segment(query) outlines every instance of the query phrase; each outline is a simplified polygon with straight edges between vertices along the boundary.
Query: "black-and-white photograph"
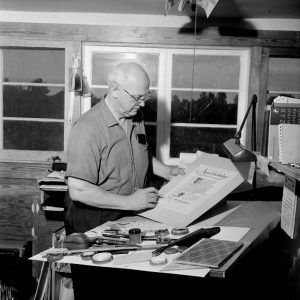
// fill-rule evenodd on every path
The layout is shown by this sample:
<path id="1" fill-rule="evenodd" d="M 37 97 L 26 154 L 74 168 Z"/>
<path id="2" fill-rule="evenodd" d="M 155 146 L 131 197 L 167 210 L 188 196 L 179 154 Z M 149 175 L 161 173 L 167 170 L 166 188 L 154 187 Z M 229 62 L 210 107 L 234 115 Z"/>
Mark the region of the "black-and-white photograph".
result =
<path id="1" fill-rule="evenodd" d="M 105 298 L 118 299 L 169 299 L 300 300 L 300 0 L 0 0 L 0 300 L 96 300 Z"/>

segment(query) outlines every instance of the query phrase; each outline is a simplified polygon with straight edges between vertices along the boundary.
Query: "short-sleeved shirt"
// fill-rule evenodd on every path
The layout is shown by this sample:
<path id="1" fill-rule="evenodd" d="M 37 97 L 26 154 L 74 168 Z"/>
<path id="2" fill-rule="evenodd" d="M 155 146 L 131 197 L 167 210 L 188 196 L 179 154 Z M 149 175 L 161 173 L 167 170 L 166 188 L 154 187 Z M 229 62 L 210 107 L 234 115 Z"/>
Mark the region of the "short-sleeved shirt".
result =
<path id="1" fill-rule="evenodd" d="M 107 191 L 121 195 L 128 195 L 134 192 L 135 188 L 143 188 L 149 163 L 148 150 L 148 146 L 146 140 L 144 122 L 140 111 L 132 120 L 128 119 L 128 124 L 127 133 L 115 118 L 103 99 L 91 109 L 79 118 L 72 128 L 69 139 L 67 154 L 67 166 L 66 177 L 74 177 L 89 182 L 98 186 Z M 70 232 L 84 232 L 109 220 L 113 220 L 123 215 L 121 211 L 109 209 L 101 209 L 83 204 L 77 201 L 72 201 L 68 194 L 66 198 L 65 216 L 66 226 L 70 226 Z"/>

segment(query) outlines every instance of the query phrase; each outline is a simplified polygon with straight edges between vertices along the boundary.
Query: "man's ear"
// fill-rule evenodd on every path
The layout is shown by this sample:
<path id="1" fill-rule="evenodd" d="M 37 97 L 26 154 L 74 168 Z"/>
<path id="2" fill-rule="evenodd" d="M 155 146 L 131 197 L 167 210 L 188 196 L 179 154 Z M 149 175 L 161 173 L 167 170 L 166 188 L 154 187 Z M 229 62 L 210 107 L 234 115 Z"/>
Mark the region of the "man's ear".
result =
<path id="1" fill-rule="evenodd" d="M 111 95 L 115 98 L 118 98 L 119 90 L 119 88 L 112 82 L 108 81 L 107 83 L 108 83 L 110 91 L 111 91 Z"/>

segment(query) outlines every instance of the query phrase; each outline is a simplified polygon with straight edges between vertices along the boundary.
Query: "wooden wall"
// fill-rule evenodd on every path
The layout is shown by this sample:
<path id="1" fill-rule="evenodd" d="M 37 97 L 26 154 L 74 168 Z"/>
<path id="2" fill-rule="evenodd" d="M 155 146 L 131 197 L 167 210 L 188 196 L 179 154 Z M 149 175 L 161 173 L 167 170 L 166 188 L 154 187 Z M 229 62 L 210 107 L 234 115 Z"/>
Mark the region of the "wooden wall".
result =
<path id="1" fill-rule="evenodd" d="M 34 240 L 36 236 L 33 228 L 37 225 L 36 205 L 39 203 L 40 197 L 40 190 L 38 189 L 37 178 L 39 177 L 43 177 L 49 166 L 49 163 L 32 163 L 10 162 L 0 162 L 0 240 L 15 241 L 25 243 L 28 241 Z"/>
<path id="2" fill-rule="evenodd" d="M 132 43 L 158 45 L 162 46 L 177 45 L 189 46 L 193 45 L 212 46 L 232 46 L 247 47 L 256 46 L 267 47 L 296 48 L 300 48 L 300 31 L 296 32 L 278 31 L 261 31 L 237 28 L 239 22 L 233 21 L 225 26 L 213 24 L 199 24 L 196 35 L 190 27 L 178 29 L 179 28 L 136 27 L 120 26 L 86 25 L 56 24 L 12 23 L 8 23 L 0 22 L 0 36 L 21 39 L 61 40 L 87 42 L 114 43 Z"/>

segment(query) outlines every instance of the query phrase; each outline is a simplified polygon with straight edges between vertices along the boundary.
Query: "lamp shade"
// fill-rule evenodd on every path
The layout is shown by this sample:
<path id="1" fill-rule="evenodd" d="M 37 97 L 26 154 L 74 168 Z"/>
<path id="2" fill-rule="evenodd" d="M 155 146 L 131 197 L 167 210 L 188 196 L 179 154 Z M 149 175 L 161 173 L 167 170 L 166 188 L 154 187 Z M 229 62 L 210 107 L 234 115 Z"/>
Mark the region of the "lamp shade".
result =
<path id="1" fill-rule="evenodd" d="M 248 150 L 240 143 L 239 139 L 231 138 L 222 144 L 222 148 L 227 156 L 229 158 L 234 162 L 250 162 L 255 161 L 257 160 L 256 155 Z"/>

